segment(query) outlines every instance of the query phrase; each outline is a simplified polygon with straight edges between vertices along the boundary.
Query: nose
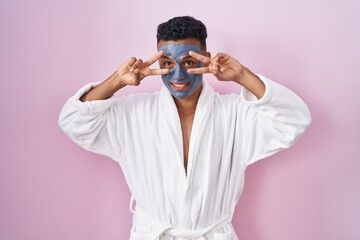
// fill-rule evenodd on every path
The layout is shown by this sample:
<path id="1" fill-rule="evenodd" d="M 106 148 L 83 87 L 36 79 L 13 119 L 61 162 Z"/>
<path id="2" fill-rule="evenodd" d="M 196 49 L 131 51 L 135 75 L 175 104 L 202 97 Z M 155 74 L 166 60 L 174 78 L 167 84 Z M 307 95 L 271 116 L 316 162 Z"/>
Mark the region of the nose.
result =
<path id="1" fill-rule="evenodd" d="M 185 76 L 182 69 L 180 68 L 182 67 L 177 66 L 175 69 L 173 76 L 173 79 L 180 80 L 185 78 Z"/>

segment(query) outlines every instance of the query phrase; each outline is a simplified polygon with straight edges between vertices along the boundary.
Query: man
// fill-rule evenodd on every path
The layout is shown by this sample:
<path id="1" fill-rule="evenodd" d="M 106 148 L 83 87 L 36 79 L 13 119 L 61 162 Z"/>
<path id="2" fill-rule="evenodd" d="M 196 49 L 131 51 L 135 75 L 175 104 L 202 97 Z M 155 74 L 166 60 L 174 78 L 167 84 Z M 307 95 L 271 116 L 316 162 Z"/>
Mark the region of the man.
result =
<path id="1" fill-rule="evenodd" d="M 86 85 L 67 101 L 60 115 L 59 124 L 71 139 L 87 150 L 109 156 L 120 164 L 132 195 L 131 210 L 134 214 L 130 239 L 223 239 L 238 239 L 231 224 L 232 217 L 243 187 L 245 169 L 251 164 L 292 145 L 311 122 L 309 110 L 301 99 L 288 89 L 260 75 L 256 75 L 229 55 L 220 52 L 212 58 L 206 47 L 206 29 L 203 23 L 191 17 L 176 17 L 158 26 L 157 43 L 158 53 L 145 62 L 140 59 L 131 58 L 105 81 Z M 117 98 L 110 98 L 114 93 L 128 85 L 139 85 L 142 80 L 151 75 L 161 75 L 165 86 L 157 93 L 134 94 Z M 202 81 L 202 75 L 208 73 L 213 74 L 219 81 L 232 81 L 244 87 L 241 94 L 219 95 L 206 83 Z M 149 66 L 159 60 L 160 69 L 149 69 Z M 133 200 L 137 201 L 134 209 Z"/>

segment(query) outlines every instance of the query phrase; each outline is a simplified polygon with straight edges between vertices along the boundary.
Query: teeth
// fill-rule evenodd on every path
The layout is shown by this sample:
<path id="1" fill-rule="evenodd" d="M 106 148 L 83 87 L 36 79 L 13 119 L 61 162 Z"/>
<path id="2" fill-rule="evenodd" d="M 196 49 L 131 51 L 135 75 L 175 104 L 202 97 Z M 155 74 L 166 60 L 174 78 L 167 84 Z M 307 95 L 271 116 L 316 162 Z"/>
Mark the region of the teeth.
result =
<path id="1" fill-rule="evenodd" d="M 187 85 L 187 83 L 172 83 L 173 85 L 181 87 Z"/>

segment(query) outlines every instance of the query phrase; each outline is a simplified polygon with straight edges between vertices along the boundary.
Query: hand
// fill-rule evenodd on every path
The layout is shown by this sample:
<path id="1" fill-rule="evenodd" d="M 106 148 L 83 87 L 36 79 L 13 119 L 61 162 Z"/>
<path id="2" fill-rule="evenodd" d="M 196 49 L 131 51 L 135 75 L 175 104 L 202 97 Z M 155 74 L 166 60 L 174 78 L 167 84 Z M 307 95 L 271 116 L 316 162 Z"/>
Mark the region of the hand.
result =
<path id="1" fill-rule="evenodd" d="M 199 74 L 212 73 L 218 80 L 223 81 L 238 81 L 244 68 L 242 64 L 235 59 L 228 55 L 224 53 L 219 53 L 213 58 L 207 57 L 197 53 L 190 51 L 189 54 L 192 57 L 202 62 L 207 66 L 203 67 L 195 68 L 188 69 L 188 73 L 193 74 Z"/>
<path id="2" fill-rule="evenodd" d="M 148 76 L 155 75 L 161 75 L 169 73 L 169 69 L 150 69 L 149 66 L 150 66 L 163 56 L 163 51 L 159 51 L 158 53 L 144 62 L 140 59 L 136 59 L 135 57 L 130 58 L 126 62 L 121 65 L 117 71 L 117 74 L 120 80 L 123 84 L 130 85 L 135 85 L 135 86 L 139 85 L 141 80 Z"/>

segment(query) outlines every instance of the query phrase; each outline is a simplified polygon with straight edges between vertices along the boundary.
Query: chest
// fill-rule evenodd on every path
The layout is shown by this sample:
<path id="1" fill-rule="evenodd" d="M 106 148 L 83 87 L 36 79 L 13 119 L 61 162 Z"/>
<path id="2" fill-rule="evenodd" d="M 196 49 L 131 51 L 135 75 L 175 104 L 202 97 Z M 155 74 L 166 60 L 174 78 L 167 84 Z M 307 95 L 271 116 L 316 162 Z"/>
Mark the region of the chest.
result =
<path id="1" fill-rule="evenodd" d="M 186 173 L 187 171 L 188 162 L 189 148 L 190 141 L 192 126 L 193 126 L 194 114 L 187 116 L 180 116 L 181 129 L 182 135 L 183 150 L 183 154 L 184 158 L 183 160 L 185 171 Z"/>

